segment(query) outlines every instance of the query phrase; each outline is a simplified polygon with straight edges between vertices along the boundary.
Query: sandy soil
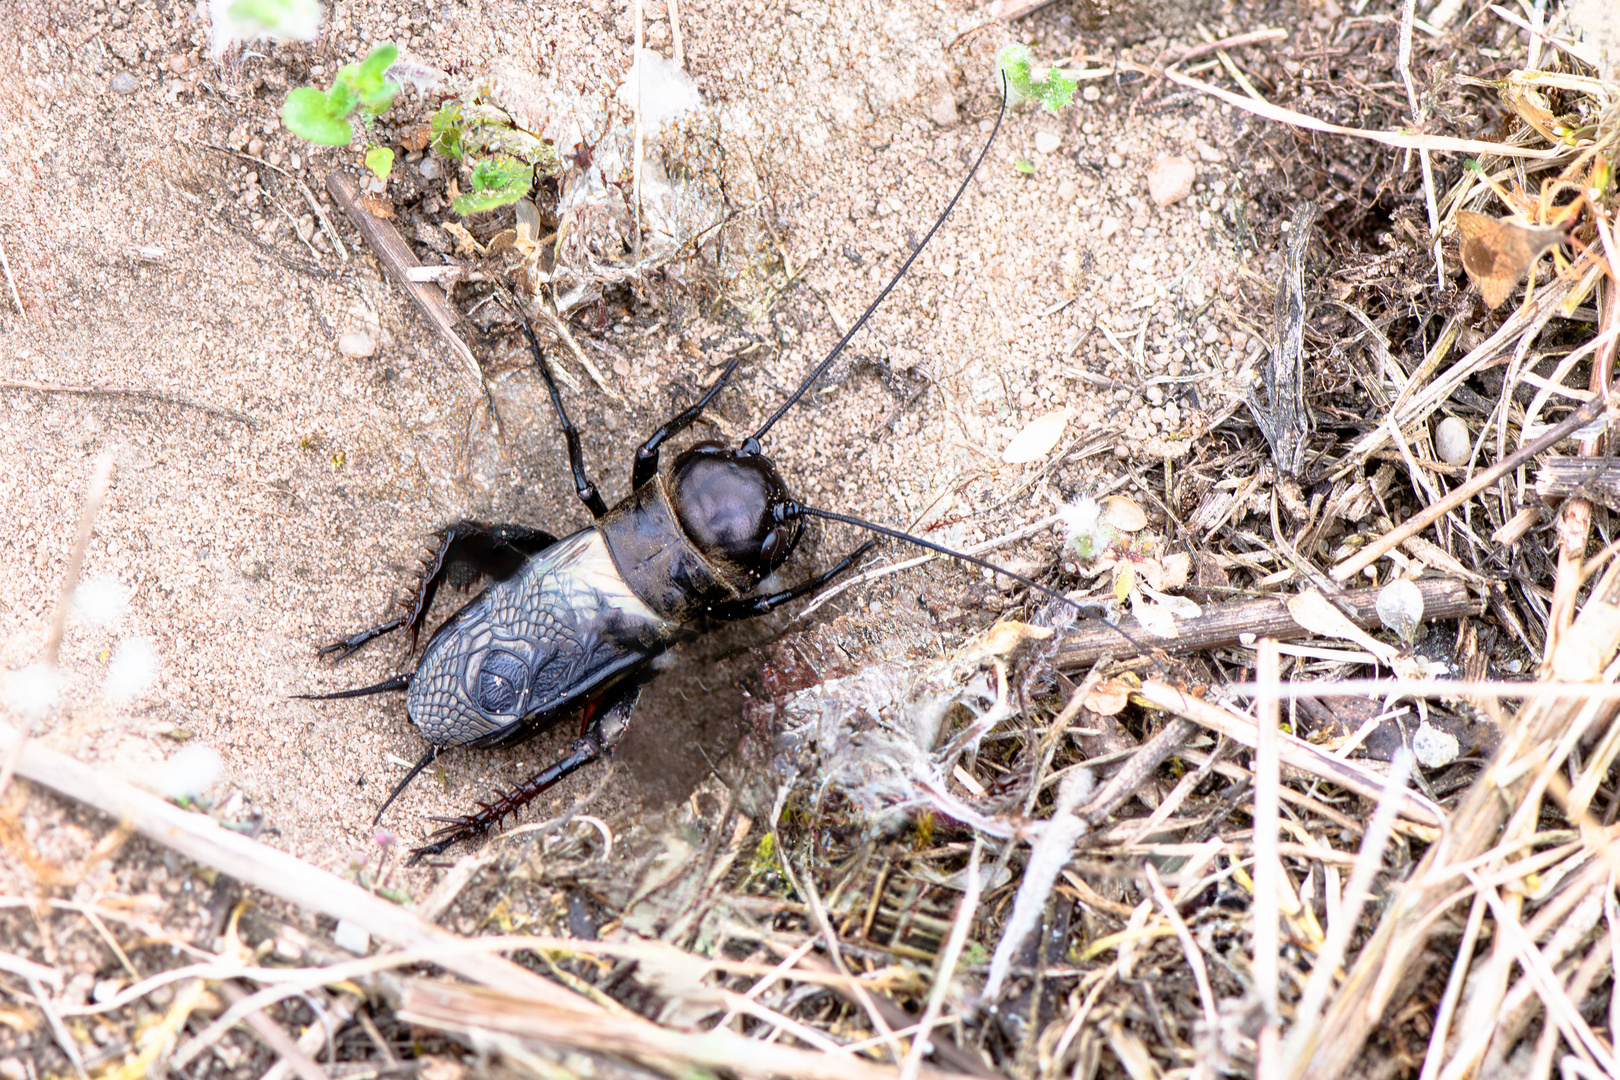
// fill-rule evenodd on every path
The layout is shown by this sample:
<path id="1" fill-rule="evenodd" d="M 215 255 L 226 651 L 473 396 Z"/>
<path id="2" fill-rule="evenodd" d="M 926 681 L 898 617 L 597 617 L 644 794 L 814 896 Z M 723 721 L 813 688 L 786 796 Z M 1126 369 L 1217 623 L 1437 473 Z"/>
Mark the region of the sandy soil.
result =
<path id="1" fill-rule="evenodd" d="M 278 128 L 279 101 L 313 61 L 329 72 L 389 38 L 426 64 L 460 72 L 506 62 L 579 89 L 612 90 L 630 59 L 630 23 L 617 5 L 497 3 L 333 4 L 325 37 L 310 46 L 257 45 L 224 66 L 213 64 L 194 3 L 8 3 L 0 52 L 0 231 L 23 310 L 0 304 L 0 671 L 39 659 L 94 459 L 110 448 L 118 470 L 88 553 L 86 579 L 119 581 L 131 599 L 113 626 L 74 622 L 62 646 L 63 702 L 39 727 L 48 744 L 108 768 L 143 776 L 186 744 L 215 747 L 226 771 L 205 795 L 230 818 L 260 820 L 267 841 L 337 871 L 369 847 L 375 807 L 423 745 L 396 698 L 321 704 L 290 695 L 375 681 L 400 668 L 400 648 L 377 645 L 337 670 L 317 662 L 316 646 L 380 618 L 432 530 L 461 515 L 532 523 L 562 534 L 586 524 L 535 380 L 493 343 L 474 342 L 517 421 L 474 480 L 456 478 L 456 448 L 473 404 L 462 370 L 360 247 L 347 262 L 294 234 L 309 212 L 291 186 L 264 169 L 261 196 L 243 185 L 252 164 L 213 145 L 262 156 L 321 191 L 328 170 L 357 167 L 360 149 L 311 151 Z M 775 429 L 769 450 L 805 500 L 903 524 L 949 490 L 962 541 L 996 535 L 1051 512 L 1053 500 L 1119 483 L 1190 446 L 1251 342 L 1222 311 L 1235 292 L 1239 262 L 1216 209 L 1239 173 L 1225 151 L 1241 118 L 1187 95 L 1133 116 L 1103 79 L 1063 115 L 1016 111 L 953 217 L 821 392 Z M 947 0 L 880 4 L 683 0 L 679 9 L 687 67 L 710 105 L 750 118 L 785 262 L 805 271 L 771 318 L 746 327 L 783 345 L 781 356 L 746 366 L 707 433 L 738 437 L 765 416 L 891 274 L 907 241 L 920 237 L 983 141 L 997 104 L 989 58 L 1009 30 L 975 5 Z M 619 322 L 610 304 L 578 329 L 625 403 L 589 386 L 570 396 L 590 462 L 610 498 L 621 495 L 635 442 L 711 377 L 718 358 L 690 347 L 703 327 Z M 709 675 L 684 659 L 703 691 L 649 693 L 602 808 L 644 812 L 683 798 L 713 758 L 734 746 L 747 657 Z M 939 653 L 991 620 L 996 601 L 967 569 L 931 567 L 846 593 L 813 618 L 844 612 L 879 637 L 898 618 Z M 407 840 L 496 782 L 509 782 L 559 752 L 562 735 L 502 753 L 451 753 L 390 812 Z M 1074 412 L 1068 438 L 1118 430 L 1101 454 L 1063 464 L 1002 465 L 999 452 L 1025 423 L 1058 407 Z M 1061 3 L 1013 27 L 1051 60 L 1112 46 Z M 135 702 L 117 703 L 103 686 L 115 649 L 138 636 L 155 646 L 159 675 Z M 1186 154 L 1201 170 L 1195 196 L 1163 211 L 1147 200 L 1145 173 L 1162 154 Z M 376 336 L 375 356 L 342 356 L 336 339 L 357 330 Z M 806 544 L 805 566 L 852 543 L 837 535 Z M 668 18 L 653 18 L 648 43 L 670 52 Z M 1216 34 L 1245 27 L 1214 8 L 1205 19 Z M 1111 377 L 1136 390 L 1163 375 L 1152 397 L 1097 385 Z M 1056 550 L 1045 540 L 1008 558 Z"/>

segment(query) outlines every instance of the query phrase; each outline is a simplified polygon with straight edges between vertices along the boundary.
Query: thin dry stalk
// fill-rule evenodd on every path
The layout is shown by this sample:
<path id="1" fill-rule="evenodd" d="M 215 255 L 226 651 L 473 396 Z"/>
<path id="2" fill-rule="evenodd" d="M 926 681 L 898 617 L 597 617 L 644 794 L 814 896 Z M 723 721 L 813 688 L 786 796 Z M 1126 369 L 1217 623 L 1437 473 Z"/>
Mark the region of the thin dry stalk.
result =
<path id="1" fill-rule="evenodd" d="M 1279 1047 L 1280 1019 L 1278 999 L 1280 981 L 1281 921 L 1279 894 L 1284 877 L 1277 850 L 1280 809 L 1279 700 L 1276 689 L 1280 681 L 1280 657 L 1275 640 L 1261 640 L 1256 665 L 1256 682 L 1263 688 L 1257 698 L 1257 730 L 1255 764 L 1254 842 L 1254 901 L 1253 986 L 1262 1014 L 1262 1027 L 1257 1039 L 1257 1078 L 1271 1080 L 1280 1075 Z"/>
<path id="2" fill-rule="evenodd" d="M 1373 898 L 1372 888 L 1376 874 L 1382 869 L 1383 854 L 1390 840 L 1404 788 L 1414 762 L 1403 748 L 1391 764 L 1388 781 L 1363 840 L 1342 900 L 1341 917 L 1327 927 L 1327 936 L 1318 951 L 1312 971 L 1295 1010 L 1293 1024 L 1283 1048 L 1281 1075 L 1294 1080 L 1304 1075 L 1314 1056 L 1322 1052 L 1342 1063 L 1344 1047 L 1335 1047 L 1321 1039 L 1322 1030 L 1315 1022 L 1331 992 L 1366 903 Z"/>
<path id="3" fill-rule="evenodd" d="M 939 1019 L 949 987 L 966 941 L 969 929 L 977 912 L 982 884 L 980 874 L 980 859 L 983 845 L 982 838 L 975 836 L 967 868 L 967 884 L 960 901 L 945 948 L 941 955 L 921 1020 L 900 1072 L 900 1080 L 917 1080 L 923 1057 L 929 1047 L 929 1035 Z"/>

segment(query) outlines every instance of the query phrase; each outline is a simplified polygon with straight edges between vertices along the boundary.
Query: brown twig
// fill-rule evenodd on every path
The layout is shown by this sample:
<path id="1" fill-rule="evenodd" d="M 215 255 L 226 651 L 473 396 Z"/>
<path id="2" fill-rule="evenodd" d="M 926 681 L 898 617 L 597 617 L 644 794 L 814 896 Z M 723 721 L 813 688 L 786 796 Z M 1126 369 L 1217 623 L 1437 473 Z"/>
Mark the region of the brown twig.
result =
<path id="1" fill-rule="evenodd" d="M 1140 649 L 1184 653 L 1234 646 L 1249 635 L 1286 641 L 1311 636 L 1289 613 L 1284 598 L 1275 598 L 1205 606 L 1200 617 L 1176 620 L 1177 636 L 1168 638 L 1130 620 L 1121 626 L 1132 637 L 1129 641 L 1106 624 L 1086 623 L 1073 628 L 1053 659 L 1062 671 L 1079 671 L 1099 659 L 1131 657 Z M 1422 578 L 1416 582 L 1424 598 L 1424 619 L 1439 620 L 1483 613 L 1484 603 L 1471 597 L 1464 582 L 1449 578 Z M 1376 628 L 1380 623 L 1376 610 L 1378 588 L 1350 589 L 1334 599 L 1359 628 Z"/>
<path id="2" fill-rule="evenodd" d="M 75 396 L 119 398 L 132 398 L 193 409 L 240 423 L 251 429 L 257 429 L 258 422 L 254 417 L 236 410 L 197 401 L 177 395 L 142 389 L 87 387 L 35 382 L 30 380 L 0 379 L 0 389 L 14 390 L 46 394 L 61 394 Z"/>
<path id="3" fill-rule="evenodd" d="M 421 264 L 394 226 L 370 212 L 360 200 L 354 179 L 342 171 L 333 171 L 327 175 L 327 189 L 357 227 L 371 250 L 388 275 L 413 302 L 438 335 L 466 367 L 472 388 L 481 398 L 487 395 L 482 373 L 471 350 L 454 329 L 459 317 L 442 288 L 433 283 L 412 281 L 407 271 Z"/>

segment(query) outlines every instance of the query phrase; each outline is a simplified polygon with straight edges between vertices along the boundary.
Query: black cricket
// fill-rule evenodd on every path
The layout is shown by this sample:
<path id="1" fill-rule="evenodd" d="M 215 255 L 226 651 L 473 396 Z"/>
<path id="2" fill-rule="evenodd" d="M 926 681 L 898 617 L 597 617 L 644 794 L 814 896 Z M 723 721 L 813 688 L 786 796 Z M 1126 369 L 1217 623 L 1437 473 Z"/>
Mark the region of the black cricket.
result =
<path id="1" fill-rule="evenodd" d="M 414 647 L 440 585 L 458 568 L 491 580 L 488 587 L 432 632 L 413 671 L 372 686 L 311 697 L 332 700 L 404 689 L 408 714 L 430 745 L 378 811 L 378 818 L 419 772 L 447 747 L 500 747 L 531 739 L 571 713 L 580 715 L 582 730 L 569 754 L 510 790 L 498 792 L 471 814 L 453 818 L 412 853 L 413 862 L 484 833 L 569 774 L 601 756 L 617 742 L 657 656 L 704 620 L 748 620 L 823 587 L 851 568 L 878 542 L 871 539 L 828 569 L 782 591 L 760 595 L 757 588 L 794 552 L 806 516 L 843 522 L 994 570 L 1060 600 L 1062 596 L 1005 569 L 903 532 L 795 502 L 759 441 L 823 374 L 902 277 L 953 209 L 994 142 L 1006 107 L 1005 94 L 1000 115 L 980 155 L 939 219 L 866 312 L 766 422 L 734 450 L 716 441 L 700 442 L 679 454 L 665 473 L 660 470 L 660 447 L 698 419 L 739 364 L 735 358 L 697 402 L 659 427 L 634 454 L 629 496 L 609 509 L 586 473 L 579 439 L 531 326 L 518 316 L 562 427 L 577 494 L 594 517 L 594 524 L 563 539 L 524 525 L 459 521 L 443 531 L 401 616 L 326 647 L 320 654 L 342 660 L 376 637 L 405 628 Z"/>

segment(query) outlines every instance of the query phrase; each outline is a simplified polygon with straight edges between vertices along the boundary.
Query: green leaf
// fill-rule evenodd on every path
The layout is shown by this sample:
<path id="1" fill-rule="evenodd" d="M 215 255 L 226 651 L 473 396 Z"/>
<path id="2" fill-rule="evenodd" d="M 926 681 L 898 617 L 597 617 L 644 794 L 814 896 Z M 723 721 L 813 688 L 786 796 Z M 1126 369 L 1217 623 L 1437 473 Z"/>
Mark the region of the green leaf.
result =
<path id="1" fill-rule="evenodd" d="M 282 110 L 282 120 L 285 127 L 301 138 L 320 145 L 345 146 L 352 140 L 352 130 L 345 118 L 332 116 L 329 110 L 327 95 L 312 87 L 300 87 L 289 91 Z"/>
<path id="2" fill-rule="evenodd" d="M 1024 175 L 1033 175 L 1035 171 L 1034 165 L 1029 161 L 1025 159 L 1019 159 L 1014 162 L 1015 170 Z"/>
<path id="3" fill-rule="evenodd" d="M 533 167 L 511 158 L 498 157 L 480 160 L 474 165 L 472 177 L 473 190 L 460 196 L 452 202 L 452 211 L 462 216 L 489 210 L 518 201 L 527 194 L 534 177 Z"/>
<path id="4" fill-rule="evenodd" d="M 460 100 L 447 102 L 435 112 L 430 122 L 430 128 L 432 137 L 431 146 L 433 151 L 444 157 L 459 161 L 464 155 L 462 136 L 465 127 Z"/>
<path id="5" fill-rule="evenodd" d="M 373 49 L 359 65 L 360 72 L 367 77 L 383 78 L 388 70 L 398 58 L 399 50 L 393 43 L 384 43 Z"/>
<path id="6" fill-rule="evenodd" d="M 357 103 L 351 78 L 345 76 L 346 68 L 339 72 L 338 76 L 325 96 L 327 113 L 336 118 L 346 118 L 353 110 Z"/>
<path id="7" fill-rule="evenodd" d="M 452 200 L 451 209 L 458 215 L 465 216 L 493 209 L 516 202 L 526 195 L 530 185 L 528 183 L 516 182 L 506 187 L 465 193 Z"/>
<path id="8" fill-rule="evenodd" d="M 1049 70 L 1047 80 L 1040 85 L 1038 96 L 1043 107 L 1049 111 L 1056 112 L 1071 103 L 1079 80 L 1055 68 Z"/>
<path id="9" fill-rule="evenodd" d="M 1006 77 L 1009 98 L 1012 103 L 1027 99 L 1038 101 L 1047 110 L 1055 112 L 1071 103 L 1078 80 L 1056 68 L 1044 72 L 1045 78 L 1040 80 L 1034 78 L 1035 70 L 1030 49 L 1022 44 L 1010 43 L 997 53 L 997 67 Z"/>
<path id="10" fill-rule="evenodd" d="M 395 157 L 394 151 L 390 148 L 373 146 L 365 154 L 364 162 L 368 170 L 380 180 L 386 181 L 391 172 Z"/>
<path id="11" fill-rule="evenodd" d="M 996 59 L 997 68 L 1006 78 L 1011 99 L 1015 102 L 1030 96 L 1031 52 L 1028 46 L 1014 42 L 1003 47 L 998 53 Z"/>
<path id="12" fill-rule="evenodd" d="M 386 72 L 398 57 L 398 48 L 389 42 L 374 49 L 355 69 L 352 84 L 355 93 L 368 113 L 374 117 L 389 109 L 401 88 L 399 84 L 386 78 Z"/>
<path id="13" fill-rule="evenodd" d="M 533 170 L 509 158 L 498 157 L 478 161 L 474 167 L 472 177 L 474 191 L 486 191 L 506 188 L 515 183 L 522 182 L 526 184 L 532 180 Z"/>

